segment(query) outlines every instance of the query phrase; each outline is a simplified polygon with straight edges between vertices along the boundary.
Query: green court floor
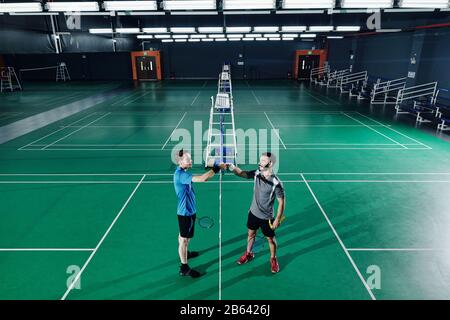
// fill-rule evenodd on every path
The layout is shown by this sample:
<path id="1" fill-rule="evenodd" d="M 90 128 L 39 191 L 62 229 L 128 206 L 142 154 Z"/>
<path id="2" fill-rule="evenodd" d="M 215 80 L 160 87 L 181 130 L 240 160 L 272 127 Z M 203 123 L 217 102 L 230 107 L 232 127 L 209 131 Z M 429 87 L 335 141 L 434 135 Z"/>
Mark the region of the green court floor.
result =
<path id="1" fill-rule="evenodd" d="M 254 261 L 240 266 L 235 263 L 246 246 L 246 218 L 252 195 L 252 183 L 227 173 L 222 176 L 222 220 L 219 224 L 219 178 L 195 186 L 199 216 L 212 216 L 216 222 L 210 230 L 197 227 L 190 248 L 202 254 L 188 263 L 206 274 L 197 280 L 178 276 L 176 199 L 171 178 L 176 166 L 170 161 L 174 148 L 191 144 L 194 161 L 201 162 L 205 141 L 194 141 L 194 131 L 207 131 L 211 99 L 217 90 L 216 80 L 193 81 L 168 81 L 131 86 L 120 83 L 50 83 L 30 84 L 24 92 L 0 95 L 0 126 L 104 92 L 115 92 L 111 99 L 0 145 L 0 299 L 294 299 L 450 299 L 450 144 L 429 131 L 417 128 L 378 107 L 370 108 L 366 102 L 356 102 L 341 96 L 289 81 L 233 81 L 236 129 L 246 132 L 278 129 L 277 134 L 268 138 L 269 146 L 279 146 L 279 175 L 286 189 L 286 220 L 277 231 L 278 255 L 281 271 L 275 275 L 270 272 L 268 244 L 259 237 Z M 256 168 L 249 160 L 264 149 L 249 138 L 238 142 L 243 151 L 244 169 Z M 192 141 L 176 141 L 177 128 L 192 134 Z M 194 166 L 193 173 L 205 172 L 200 163 Z M 76 274 L 80 275 L 79 284 L 69 287 Z"/>

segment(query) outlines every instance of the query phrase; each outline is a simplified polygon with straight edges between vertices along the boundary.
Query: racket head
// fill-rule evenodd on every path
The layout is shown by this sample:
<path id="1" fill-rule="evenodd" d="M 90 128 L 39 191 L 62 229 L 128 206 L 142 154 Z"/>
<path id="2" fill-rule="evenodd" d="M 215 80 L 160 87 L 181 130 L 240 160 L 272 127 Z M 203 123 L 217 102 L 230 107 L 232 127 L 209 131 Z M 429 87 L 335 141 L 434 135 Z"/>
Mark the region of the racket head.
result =
<path id="1" fill-rule="evenodd" d="M 207 216 L 204 216 L 198 219 L 198 224 L 201 228 L 208 229 L 212 228 L 214 225 L 214 221 L 211 217 Z"/>
<path id="2" fill-rule="evenodd" d="M 252 250 L 254 253 L 258 253 L 264 250 L 267 242 L 266 238 L 262 235 L 258 234 L 257 236 L 256 234 L 255 240 L 253 245 Z"/>

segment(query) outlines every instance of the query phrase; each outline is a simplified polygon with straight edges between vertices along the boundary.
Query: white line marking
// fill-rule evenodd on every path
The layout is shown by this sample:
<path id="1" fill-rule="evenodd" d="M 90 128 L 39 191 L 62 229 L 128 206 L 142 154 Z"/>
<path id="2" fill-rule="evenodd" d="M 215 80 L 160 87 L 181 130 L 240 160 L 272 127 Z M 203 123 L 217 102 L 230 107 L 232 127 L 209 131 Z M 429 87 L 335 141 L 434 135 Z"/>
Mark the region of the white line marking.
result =
<path id="1" fill-rule="evenodd" d="M 175 131 L 181 123 L 183 120 L 187 113 L 188 112 L 185 112 L 180 120 L 170 135 L 167 139 L 163 146 L 162 146 L 161 150 L 164 150 L 165 147 L 169 141 L 171 137 Z"/>
<path id="2" fill-rule="evenodd" d="M 306 94 L 320 102 L 325 105 L 329 105 L 329 104 L 314 96 L 310 93 L 305 90 L 301 91 L 302 92 L 306 93 Z"/>
<path id="3" fill-rule="evenodd" d="M 377 300 L 376 299 L 367 283 L 366 282 L 359 270 L 345 246 L 330 220 L 322 207 L 313 191 L 304 177 L 303 174 L 300 174 L 311 194 L 319 208 L 326 220 L 331 229 L 338 241 L 345 253 L 360 279 L 367 290 L 372 299 L 373 300 Z"/>
<path id="4" fill-rule="evenodd" d="M 400 132 L 379 122 L 373 119 L 358 112 L 356 112 L 360 115 L 366 118 L 391 130 L 413 141 L 429 149 L 433 149 L 432 148 L 419 141 L 408 136 L 407 135 Z"/>
<path id="5" fill-rule="evenodd" d="M 40 141 L 45 138 L 50 136 L 64 129 L 65 128 L 61 128 L 57 130 L 52 132 L 49 134 L 45 135 L 45 136 L 33 141 L 34 142 L 28 143 L 30 144 L 25 145 L 18 149 L 18 150 L 22 150 L 22 149 L 34 144 L 36 142 Z M 76 121 L 71 123 L 70 125 L 77 123 L 95 114 L 96 113 L 92 113 Z"/>
<path id="6" fill-rule="evenodd" d="M 0 184 L 134 184 L 139 181 L 133 180 L 19 180 L 17 181 L 0 181 Z M 306 180 L 310 183 L 450 183 L 450 180 Z M 173 182 L 171 179 L 166 181 L 145 181 L 141 184 L 172 184 Z M 250 181 L 222 181 L 222 183 L 253 183 Z M 305 182 L 302 180 L 283 180 L 283 183 L 292 182 Z M 217 181 L 210 181 L 211 184 L 216 183 L 220 183 Z"/>
<path id="7" fill-rule="evenodd" d="M 172 176 L 174 173 L 0 173 L 0 176 L 141 176 L 145 174 L 147 176 Z M 348 172 L 350 173 L 338 172 L 331 173 L 323 172 L 303 172 L 304 175 L 450 175 L 450 172 L 408 172 L 382 172 L 378 173 L 370 172 Z M 298 175 L 298 172 L 291 172 L 281 173 L 281 172 L 276 175 Z M 200 174 L 203 172 L 197 172 L 193 171 L 192 174 Z M 228 173 L 226 175 L 234 176 L 234 174 Z"/>
<path id="8" fill-rule="evenodd" d="M 275 129 L 275 126 L 274 128 L 273 124 L 269 118 L 266 112 L 264 112 L 265 115 L 269 123 L 272 127 L 274 130 L 274 131 L 278 137 L 280 142 L 281 142 L 285 150 L 286 149 L 287 149 L 286 145 L 284 143 L 279 134 L 278 129 Z"/>
<path id="9" fill-rule="evenodd" d="M 135 126 L 117 125 L 108 125 L 100 126 L 96 125 L 98 126 L 90 126 L 90 128 L 167 128 L 171 128 L 174 126 L 172 125 L 158 125 L 140 126 Z M 79 128 L 83 126 L 81 126 L 59 126 L 62 128 Z"/>
<path id="10" fill-rule="evenodd" d="M 388 139 L 401 146 L 405 149 L 407 149 L 409 148 L 405 146 L 393 139 L 384 134 L 373 128 L 354 118 L 347 114 L 343 112 L 342 114 L 343 114 L 351 119 L 352 119 L 357 122 L 363 125 L 373 131 Z"/>
<path id="11" fill-rule="evenodd" d="M 39 251 L 46 252 L 66 252 L 75 251 L 94 251 L 94 249 L 84 248 L 0 248 L 0 252 L 31 252 L 36 251 L 41 252 Z"/>
<path id="12" fill-rule="evenodd" d="M 191 107 L 197 99 L 201 93 L 202 89 L 200 89 L 198 93 L 195 97 L 191 104 L 190 103 Z M 201 88 L 204 88 L 206 85 L 207 84 L 207 80 L 206 80 Z"/>
<path id="13" fill-rule="evenodd" d="M 45 150 L 60 141 L 61 141 L 74 134 L 89 126 L 91 124 L 96 122 L 105 117 L 109 115 L 111 113 L 107 113 L 99 117 L 82 127 L 76 130 L 51 143 L 42 148 L 41 150 Z"/>
<path id="14" fill-rule="evenodd" d="M 141 91 L 134 92 L 130 91 L 132 92 L 127 92 L 123 94 L 126 95 L 120 98 L 115 102 L 112 103 L 111 106 L 114 106 L 120 102 L 122 101 L 120 100 L 125 100 L 126 102 L 126 99 L 130 98 L 137 94 L 141 93 Z M 130 94 L 129 96 L 127 95 Z"/>
<path id="15" fill-rule="evenodd" d="M 364 251 L 362 252 L 369 251 L 385 251 L 404 252 L 413 252 L 434 251 L 450 251 L 450 248 L 349 248 L 346 250 L 351 251 Z"/>
<path id="16" fill-rule="evenodd" d="M 126 106 L 135 101 L 141 98 L 142 98 L 148 94 L 152 93 L 154 91 L 150 90 L 147 92 L 140 93 L 142 94 L 124 104 L 124 106 Z"/>
<path id="17" fill-rule="evenodd" d="M 146 175 L 143 175 L 141 179 L 134 189 L 121 209 L 101 239 L 97 245 L 94 249 L 89 257 L 77 275 L 62 297 L 61 300 L 65 300 L 68 295 L 80 278 L 83 272 L 98 250 L 105 239 L 116 222 L 128 204 L 131 200 L 137 190 L 140 186 L 143 180 L 145 179 Z"/>

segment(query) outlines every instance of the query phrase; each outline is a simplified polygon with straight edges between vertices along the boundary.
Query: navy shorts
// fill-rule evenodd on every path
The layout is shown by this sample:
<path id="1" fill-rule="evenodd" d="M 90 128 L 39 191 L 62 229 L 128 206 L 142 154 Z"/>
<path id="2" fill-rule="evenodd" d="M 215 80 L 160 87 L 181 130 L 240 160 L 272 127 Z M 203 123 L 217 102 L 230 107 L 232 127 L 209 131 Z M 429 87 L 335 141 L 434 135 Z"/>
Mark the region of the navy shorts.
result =
<path id="1" fill-rule="evenodd" d="M 194 234 L 194 230 L 196 217 L 196 214 L 189 216 L 184 216 L 178 215 L 178 219 L 179 225 L 180 236 L 184 238 L 193 238 Z"/>
<path id="2" fill-rule="evenodd" d="M 248 229 L 256 231 L 260 228 L 261 228 L 262 232 L 266 237 L 271 237 L 269 238 L 275 237 L 275 233 L 273 229 L 271 228 L 269 224 L 269 220 L 267 220 L 261 219 L 257 217 L 249 211 L 248 217 L 247 224 Z"/>

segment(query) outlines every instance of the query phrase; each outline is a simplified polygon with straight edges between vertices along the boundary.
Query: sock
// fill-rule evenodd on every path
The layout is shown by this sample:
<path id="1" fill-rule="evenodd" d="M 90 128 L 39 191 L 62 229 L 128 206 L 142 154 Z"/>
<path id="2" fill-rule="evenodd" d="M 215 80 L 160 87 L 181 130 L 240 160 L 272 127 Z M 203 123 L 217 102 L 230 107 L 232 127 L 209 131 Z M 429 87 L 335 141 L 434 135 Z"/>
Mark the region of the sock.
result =
<path id="1" fill-rule="evenodd" d="M 189 264 L 181 264 L 181 267 L 180 268 L 182 272 L 186 272 L 191 268 L 187 265 Z"/>

